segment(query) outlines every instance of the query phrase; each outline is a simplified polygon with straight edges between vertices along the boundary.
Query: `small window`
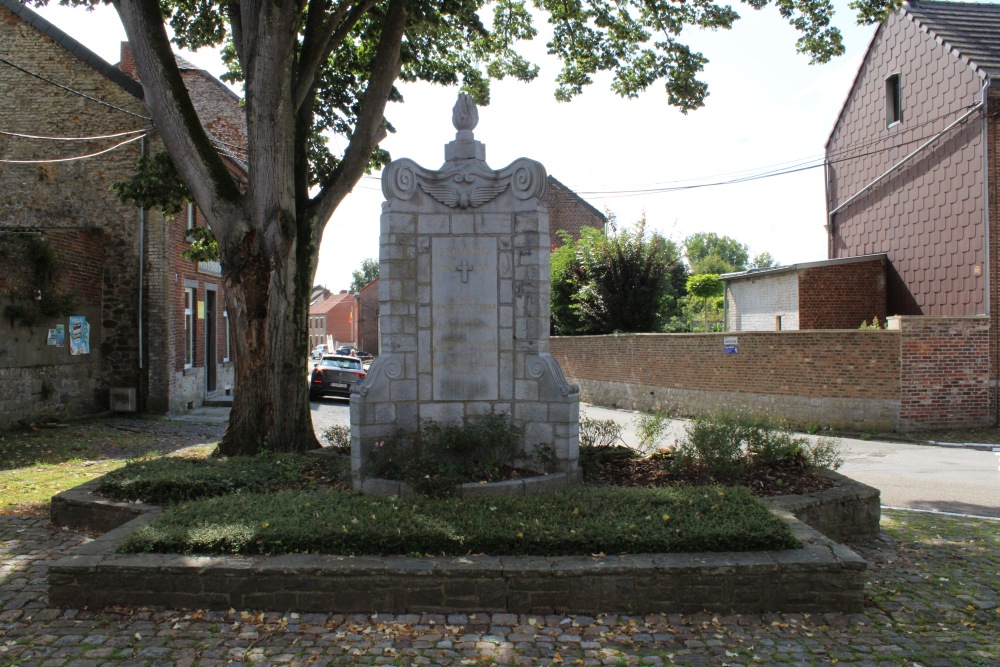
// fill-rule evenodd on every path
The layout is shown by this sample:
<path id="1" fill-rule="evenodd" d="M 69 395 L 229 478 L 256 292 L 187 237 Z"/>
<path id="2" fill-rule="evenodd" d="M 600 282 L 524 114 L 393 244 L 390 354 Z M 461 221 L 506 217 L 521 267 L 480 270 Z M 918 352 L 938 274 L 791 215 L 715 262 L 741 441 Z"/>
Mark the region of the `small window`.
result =
<path id="1" fill-rule="evenodd" d="M 184 368 L 193 368 L 194 350 L 194 288 L 186 288 L 184 291 Z"/>
<path id="2" fill-rule="evenodd" d="M 194 204 L 189 202 L 187 205 L 187 225 L 186 229 L 189 230 L 193 229 L 195 226 L 195 208 Z"/>
<path id="3" fill-rule="evenodd" d="M 887 127 L 902 121 L 901 98 L 901 74 L 893 74 L 886 78 L 885 83 L 885 92 Z"/>

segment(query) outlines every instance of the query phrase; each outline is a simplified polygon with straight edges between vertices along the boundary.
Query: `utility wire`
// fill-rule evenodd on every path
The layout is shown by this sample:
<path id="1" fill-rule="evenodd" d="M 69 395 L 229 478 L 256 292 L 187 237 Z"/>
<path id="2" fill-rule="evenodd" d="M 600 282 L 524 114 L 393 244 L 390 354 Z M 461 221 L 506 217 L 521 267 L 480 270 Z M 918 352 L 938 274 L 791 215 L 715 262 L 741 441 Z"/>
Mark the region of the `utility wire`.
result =
<path id="1" fill-rule="evenodd" d="M 120 132 L 115 134 L 88 136 L 89 137 L 61 137 L 32 135 L 0 130 L 0 134 L 13 137 L 40 140 L 63 141 L 91 141 L 109 139 L 149 132 L 154 128 L 149 127 L 137 130 Z"/>
<path id="2" fill-rule="evenodd" d="M 51 80 L 36 73 L 32 72 L 1 57 L 0 62 L 51 85 L 99 104 L 129 115 L 148 121 L 152 121 L 154 119 L 136 113 L 101 100 L 74 89 Z"/>
<path id="3" fill-rule="evenodd" d="M 64 158 L 57 158 L 38 160 L 20 160 L 0 159 L 0 163 L 17 164 L 40 164 L 66 162 L 86 159 L 96 157 L 112 151 L 127 144 L 134 142 L 143 138 L 148 135 L 144 134 L 134 137 L 118 143 L 106 149 L 89 154 Z"/>

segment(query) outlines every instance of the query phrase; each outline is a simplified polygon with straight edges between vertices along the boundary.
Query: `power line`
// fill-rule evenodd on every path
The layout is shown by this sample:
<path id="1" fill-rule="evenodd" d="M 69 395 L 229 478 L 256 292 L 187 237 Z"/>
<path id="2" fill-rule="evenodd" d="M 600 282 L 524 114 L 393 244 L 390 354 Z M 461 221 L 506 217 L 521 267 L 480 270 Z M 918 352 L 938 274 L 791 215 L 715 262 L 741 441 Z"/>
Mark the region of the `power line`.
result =
<path id="1" fill-rule="evenodd" d="M 37 160 L 20 160 L 0 159 L 0 163 L 17 164 L 36 164 L 55 163 L 73 161 L 96 157 L 112 151 L 120 147 L 144 138 L 148 134 L 144 134 L 128 139 L 103 150 L 89 154 L 64 158 L 56 158 Z"/>
<path id="2" fill-rule="evenodd" d="M 37 140 L 64 141 L 91 141 L 109 139 L 149 132 L 154 128 L 149 127 L 137 130 L 127 131 L 112 134 L 83 137 L 63 137 L 32 135 L 0 130 L 0 134 L 13 137 Z"/>
<path id="3" fill-rule="evenodd" d="M 0 62 L 51 85 L 99 104 L 129 115 L 148 121 L 153 121 L 151 117 L 144 116 L 101 100 L 69 87 L 30 71 L 5 59 L 0 56 Z"/>

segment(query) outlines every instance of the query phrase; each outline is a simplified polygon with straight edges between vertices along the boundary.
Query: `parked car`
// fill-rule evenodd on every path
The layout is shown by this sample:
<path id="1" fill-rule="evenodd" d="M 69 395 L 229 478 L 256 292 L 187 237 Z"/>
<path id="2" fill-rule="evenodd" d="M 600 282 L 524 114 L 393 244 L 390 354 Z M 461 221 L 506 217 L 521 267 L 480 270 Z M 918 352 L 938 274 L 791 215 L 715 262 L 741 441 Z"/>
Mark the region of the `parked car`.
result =
<path id="1" fill-rule="evenodd" d="M 314 360 L 321 360 L 323 356 L 327 351 L 327 345 L 325 344 L 318 345 L 312 350 L 311 355 Z"/>
<path id="2" fill-rule="evenodd" d="M 332 354 L 336 355 L 345 356 L 356 356 L 354 353 L 354 348 L 347 346 L 342 346 L 335 349 Z"/>
<path id="3" fill-rule="evenodd" d="M 328 354 L 323 356 L 319 363 L 313 369 L 310 379 L 310 400 L 317 400 L 323 396 L 330 395 L 345 397 L 350 397 L 351 386 L 364 379 L 366 375 L 360 359 L 355 357 Z"/>
<path id="4" fill-rule="evenodd" d="M 364 362 L 369 362 L 374 359 L 374 355 L 365 351 L 361 350 L 355 350 L 355 356 L 359 358 Z"/>

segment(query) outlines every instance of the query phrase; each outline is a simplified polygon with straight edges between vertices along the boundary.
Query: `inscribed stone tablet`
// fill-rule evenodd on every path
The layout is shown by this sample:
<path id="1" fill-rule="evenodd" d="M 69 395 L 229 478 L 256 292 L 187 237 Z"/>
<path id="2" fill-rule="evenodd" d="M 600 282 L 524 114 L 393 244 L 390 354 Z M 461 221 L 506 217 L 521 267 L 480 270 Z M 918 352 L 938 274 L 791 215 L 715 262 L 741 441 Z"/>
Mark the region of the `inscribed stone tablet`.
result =
<path id="1" fill-rule="evenodd" d="M 432 240 L 432 351 L 434 399 L 460 401 L 477 400 L 497 400 L 499 384 L 497 242 L 495 238 L 467 237 L 437 237 Z"/>

